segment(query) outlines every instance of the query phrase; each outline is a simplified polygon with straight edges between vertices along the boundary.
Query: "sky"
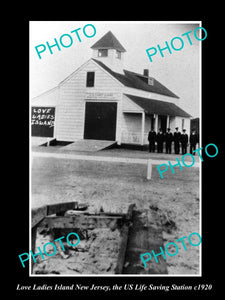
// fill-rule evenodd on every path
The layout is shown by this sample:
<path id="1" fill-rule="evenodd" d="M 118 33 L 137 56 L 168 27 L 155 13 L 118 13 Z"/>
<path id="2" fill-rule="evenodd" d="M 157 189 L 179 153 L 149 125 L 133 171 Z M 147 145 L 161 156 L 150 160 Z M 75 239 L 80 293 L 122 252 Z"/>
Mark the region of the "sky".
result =
<path id="1" fill-rule="evenodd" d="M 201 49 L 204 45 L 204 41 L 198 41 L 194 36 L 193 31 L 201 25 L 200 21 L 184 22 L 166 22 L 132 21 L 126 22 L 86 21 L 30 21 L 29 39 L 30 67 L 29 73 L 30 75 L 30 98 L 34 97 L 56 86 L 84 63 L 92 57 L 92 51 L 91 46 L 110 30 L 120 42 L 126 50 L 124 57 L 124 69 L 143 74 L 143 69 L 149 69 L 149 76 L 153 77 L 168 88 L 174 93 L 179 96 L 179 106 L 194 117 L 200 117 L 200 76 L 201 58 L 200 53 Z M 180 51 L 176 51 L 171 48 L 172 54 L 165 50 L 163 58 L 159 52 L 151 58 L 154 60 L 151 63 L 147 55 L 146 49 L 160 45 L 162 49 L 166 46 L 165 41 L 170 45 L 171 39 L 175 37 L 182 37 L 185 46 Z M 61 47 L 61 52 L 56 47 L 52 47 L 53 55 L 47 50 L 41 54 L 42 58 L 40 60 L 34 47 L 43 44 L 54 44 L 54 37 L 58 41 L 63 34 L 70 34 L 73 38 L 73 43 L 70 47 L 66 48 Z M 86 24 L 92 24 L 96 29 L 96 33 L 93 37 L 89 38 L 82 33 L 82 29 Z M 78 41 L 75 34 L 70 32 L 78 28 L 82 28 L 78 31 L 81 38 L 81 42 Z M 188 31 L 192 31 L 189 35 L 193 44 L 191 46 L 186 36 L 180 36 Z M 92 35 L 93 31 L 91 27 L 87 27 L 87 34 Z M 174 43 L 174 47 L 180 48 L 178 38 Z M 64 37 L 64 44 L 69 43 L 68 39 Z M 201 32 L 197 30 L 197 35 Z"/>

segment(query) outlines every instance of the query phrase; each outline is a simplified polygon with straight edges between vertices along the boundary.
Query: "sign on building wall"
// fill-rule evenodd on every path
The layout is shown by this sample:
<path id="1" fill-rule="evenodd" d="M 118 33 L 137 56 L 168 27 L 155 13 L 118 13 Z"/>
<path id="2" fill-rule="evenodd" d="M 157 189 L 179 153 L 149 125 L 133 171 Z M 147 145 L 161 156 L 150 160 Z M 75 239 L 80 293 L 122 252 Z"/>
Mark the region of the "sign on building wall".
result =
<path id="1" fill-rule="evenodd" d="M 86 100 L 90 99 L 107 100 L 116 100 L 120 99 L 120 95 L 121 96 L 119 93 L 105 92 L 88 92 L 85 94 L 85 98 Z"/>
<path id="2" fill-rule="evenodd" d="M 31 110 L 31 134 L 32 136 L 45 137 L 53 137 L 54 133 L 55 113 L 55 108 L 53 107 L 32 107 Z"/>

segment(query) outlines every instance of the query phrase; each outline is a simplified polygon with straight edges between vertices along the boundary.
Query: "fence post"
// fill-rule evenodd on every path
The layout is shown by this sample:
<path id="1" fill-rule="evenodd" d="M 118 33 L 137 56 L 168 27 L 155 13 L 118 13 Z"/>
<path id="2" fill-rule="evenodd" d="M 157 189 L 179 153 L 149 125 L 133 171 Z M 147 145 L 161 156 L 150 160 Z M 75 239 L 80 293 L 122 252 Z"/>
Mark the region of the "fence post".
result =
<path id="1" fill-rule="evenodd" d="M 147 180 L 150 180 L 151 179 L 152 171 L 152 166 L 151 159 L 148 159 L 147 162 Z"/>

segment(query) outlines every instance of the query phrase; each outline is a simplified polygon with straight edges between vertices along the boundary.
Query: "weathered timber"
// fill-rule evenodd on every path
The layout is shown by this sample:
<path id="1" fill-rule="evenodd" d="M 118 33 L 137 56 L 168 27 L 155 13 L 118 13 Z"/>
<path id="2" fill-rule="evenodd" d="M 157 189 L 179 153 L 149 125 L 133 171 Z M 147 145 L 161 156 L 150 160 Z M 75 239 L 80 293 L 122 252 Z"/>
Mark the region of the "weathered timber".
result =
<path id="1" fill-rule="evenodd" d="M 47 216 L 47 212 L 48 210 L 47 206 L 43 206 L 41 207 L 40 207 L 32 209 L 32 213 L 31 217 L 32 217 L 31 221 L 32 225 L 32 228 L 36 226 L 42 219 L 44 219 L 45 216 Z"/>
<path id="2" fill-rule="evenodd" d="M 121 241 L 119 253 L 118 258 L 117 265 L 115 269 L 115 274 L 122 274 L 123 269 L 125 260 L 125 256 L 127 247 L 129 231 L 130 222 L 126 222 L 121 228 L 120 230 L 121 236 Z M 136 205 L 134 204 L 130 204 L 128 208 L 127 215 L 126 213 L 125 220 L 127 221 L 131 221 L 133 213 L 133 210 Z"/>
<path id="3" fill-rule="evenodd" d="M 64 214 L 67 210 L 76 209 L 76 208 L 78 205 L 78 203 L 73 201 L 73 202 L 58 203 L 56 204 L 47 205 L 39 207 L 32 209 L 32 228 L 35 226 L 48 215 L 56 214 L 57 215 L 64 215 Z"/>
<path id="4" fill-rule="evenodd" d="M 31 247 L 33 253 L 35 253 L 36 240 L 37 230 L 37 226 L 33 226 L 35 227 L 32 227 L 31 240 L 32 244 L 31 245 L 32 249 Z M 33 270 L 34 261 L 32 259 L 31 262 L 31 269 Z"/>
<path id="5" fill-rule="evenodd" d="M 131 220 L 132 219 L 133 211 L 136 205 L 134 204 L 130 204 L 128 208 L 128 213 L 127 211 L 126 218 L 127 220 Z"/>
<path id="6" fill-rule="evenodd" d="M 132 217 L 132 213 L 135 206 L 135 204 L 130 204 L 128 207 L 127 212 L 125 213 L 119 213 L 105 212 L 101 212 L 95 215 L 106 216 L 115 216 L 122 217 L 127 220 L 130 220 Z"/>
<path id="7" fill-rule="evenodd" d="M 122 220 L 123 218 L 120 216 L 112 216 L 90 215 L 72 215 L 70 216 L 46 216 L 43 221 L 42 220 L 41 226 L 46 226 L 50 228 L 78 228 L 85 229 L 106 228 L 111 228 L 112 230 L 117 228 L 121 226 Z"/>
<path id="8" fill-rule="evenodd" d="M 31 234 L 32 245 L 31 245 L 33 253 L 35 253 L 35 246 L 36 240 L 37 228 L 47 215 L 54 214 L 58 215 L 59 214 L 63 214 L 69 209 L 75 209 L 77 206 L 77 202 L 68 202 L 66 203 L 60 203 L 56 204 L 48 205 L 43 206 L 32 209 L 31 218 L 32 231 Z M 33 269 L 33 261 L 32 264 L 31 268 Z"/>
<path id="9" fill-rule="evenodd" d="M 162 227 L 159 218 L 155 213 L 148 210 L 140 211 L 133 211 L 133 224 L 129 231 L 129 235 L 125 257 L 124 263 L 123 274 L 168 274 L 167 269 L 166 262 L 161 254 L 157 257 L 159 262 L 157 264 L 152 254 L 152 259 L 147 262 L 147 267 L 145 268 L 143 263 L 140 257 L 140 255 L 153 250 L 157 253 L 161 252 L 160 247 L 164 248 L 163 247 Z"/>
<path id="10" fill-rule="evenodd" d="M 47 206 L 47 215 L 55 214 L 59 215 L 63 215 L 67 210 L 71 210 L 76 208 L 78 205 L 78 203 L 74 201 L 72 202 L 59 203 L 50 205 Z"/>
<path id="11" fill-rule="evenodd" d="M 129 230 L 132 220 L 133 210 L 135 206 L 134 204 L 129 205 L 127 213 L 122 213 L 100 212 L 97 214 L 91 214 L 86 211 L 81 212 L 77 210 L 78 206 L 77 202 L 70 202 L 68 203 L 62 203 L 50 205 L 47 205 L 43 207 L 32 210 L 32 219 L 34 216 L 34 220 L 32 220 L 32 247 L 33 253 L 35 248 L 36 230 L 38 226 L 50 228 L 52 232 L 53 238 L 57 230 L 76 230 L 76 232 L 80 229 L 80 234 L 88 230 L 92 230 L 96 228 L 109 228 L 112 230 L 119 229 L 121 238 L 120 247 L 117 264 L 115 271 L 116 274 L 121 274 L 123 270 L 128 239 Z"/>
<path id="12" fill-rule="evenodd" d="M 127 224 L 123 225 L 120 231 L 121 233 L 121 241 L 120 248 L 118 256 L 117 264 L 115 270 L 115 274 L 122 274 L 122 272 L 124 264 L 125 256 L 127 245 L 128 238 L 129 228 Z"/>

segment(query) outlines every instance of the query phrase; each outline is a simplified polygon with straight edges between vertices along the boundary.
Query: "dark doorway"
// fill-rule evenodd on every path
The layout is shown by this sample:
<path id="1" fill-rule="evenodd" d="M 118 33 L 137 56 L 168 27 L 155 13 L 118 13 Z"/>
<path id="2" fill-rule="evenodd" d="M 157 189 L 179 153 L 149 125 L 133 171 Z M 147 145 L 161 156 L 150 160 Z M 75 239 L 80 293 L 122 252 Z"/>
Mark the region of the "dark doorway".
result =
<path id="1" fill-rule="evenodd" d="M 117 103 L 112 102 L 108 103 L 102 102 L 87 102 L 86 105 L 85 118 L 84 139 L 108 140 L 115 141 L 116 129 L 117 106 Z"/>
<path id="2" fill-rule="evenodd" d="M 159 117 L 161 121 L 161 126 L 160 126 L 164 134 L 165 132 L 166 134 L 167 127 L 166 129 L 167 123 L 167 116 L 161 115 L 159 115 Z"/>

